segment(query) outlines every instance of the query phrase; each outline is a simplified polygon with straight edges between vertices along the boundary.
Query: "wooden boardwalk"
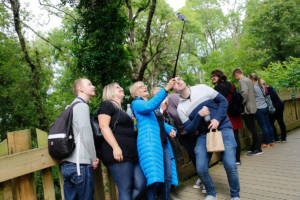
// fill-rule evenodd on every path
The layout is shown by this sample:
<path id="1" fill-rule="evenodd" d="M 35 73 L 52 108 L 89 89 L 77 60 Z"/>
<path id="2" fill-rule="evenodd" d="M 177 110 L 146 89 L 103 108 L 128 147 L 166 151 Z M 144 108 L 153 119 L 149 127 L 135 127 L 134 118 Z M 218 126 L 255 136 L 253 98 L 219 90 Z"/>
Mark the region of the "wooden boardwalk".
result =
<path id="1" fill-rule="evenodd" d="M 242 200 L 300 200 L 300 128 L 290 132 L 287 143 L 277 143 L 274 148 L 264 149 L 264 155 L 248 156 L 244 152 L 241 157 L 242 165 L 238 167 L 239 172 L 240 184 L 241 189 L 240 194 Z M 217 191 L 218 199 L 221 200 L 230 200 L 229 187 L 226 174 L 222 164 L 220 163 L 210 169 L 210 173 Z M 173 193 L 173 200 L 201 200 L 205 198 L 205 194 L 202 194 L 199 189 L 193 189 L 192 186 L 197 178 L 198 177 L 193 177 L 175 190 Z"/>

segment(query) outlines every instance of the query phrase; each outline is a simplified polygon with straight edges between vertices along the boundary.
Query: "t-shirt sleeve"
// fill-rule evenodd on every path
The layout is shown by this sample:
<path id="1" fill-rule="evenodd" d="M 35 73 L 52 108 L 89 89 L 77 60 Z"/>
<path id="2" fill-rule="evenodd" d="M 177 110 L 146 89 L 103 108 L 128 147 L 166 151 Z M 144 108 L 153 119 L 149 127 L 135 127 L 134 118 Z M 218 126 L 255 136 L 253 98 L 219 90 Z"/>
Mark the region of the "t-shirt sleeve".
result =
<path id="1" fill-rule="evenodd" d="M 201 87 L 202 85 L 201 91 L 198 92 L 205 91 L 206 92 L 210 99 L 214 99 L 219 93 L 214 89 L 206 85 L 202 84 Z"/>
<path id="2" fill-rule="evenodd" d="M 113 113 L 114 115 L 116 109 L 115 108 L 112 102 L 108 101 L 103 101 L 101 105 L 97 112 L 97 115 L 104 114 L 111 116 L 113 116 Z"/>

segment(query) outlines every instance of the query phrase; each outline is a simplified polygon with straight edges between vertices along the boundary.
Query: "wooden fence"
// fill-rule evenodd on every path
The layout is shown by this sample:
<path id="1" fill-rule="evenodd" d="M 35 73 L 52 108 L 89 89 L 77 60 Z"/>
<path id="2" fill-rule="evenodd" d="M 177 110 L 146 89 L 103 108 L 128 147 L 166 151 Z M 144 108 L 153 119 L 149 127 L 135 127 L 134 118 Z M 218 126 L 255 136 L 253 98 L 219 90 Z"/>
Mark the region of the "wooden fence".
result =
<path id="1" fill-rule="evenodd" d="M 32 149 L 31 130 L 26 130 L 11 132 L 7 133 L 7 139 L 0 143 L 0 199 L 8 200 L 13 199 L 19 200 L 23 199 L 30 200 L 34 200 L 38 199 L 36 191 L 36 184 L 34 176 L 35 172 L 39 171 L 43 188 L 43 197 L 39 197 L 48 200 L 53 200 L 57 198 L 64 199 L 63 194 L 63 183 L 60 170 L 55 170 L 58 174 L 60 182 L 60 197 L 55 197 L 55 187 L 53 179 L 53 172 L 52 167 L 57 165 L 58 163 L 49 156 L 47 145 L 47 133 L 38 129 L 36 129 L 38 148 Z M 109 174 L 107 173 L 106 168 L 100 165 L 95 172 L 95 200 L 116 200 L 116 189 Z"/>
<path id="2" fill-rule="evenodd" d="M 13 199 L 20 200 L 25 199 L 34 200 L 40 198 L 47 200 L 58 199 L 64 199 L 63 194 L 63 181 L 59 170 L 53 170 L 53 167 L 57 166 L 56 161 L 52 159 L 48 153 L 47 142 L 47 133 L 36 128 L 37 144 L 38 148 L 32 149 L 31 130 L 25 130 L 6 133 L 8 138 L 0 143 L 0 200 L 8 200 Z M 103 165 L 100 165 L 95 172 L 95 200 L 117 200 L 117 190 L 107 170 Z M 288 131 L 300 126 L 300 92 L 296 92 L 296 100 L 291 100 L 290 91 L 286 91 L 281 92 L 281 97 L 285 102 L 285 107 L 284 116 Z M 180 145 L 181 155 L 176 155 L 177 166 L 179 177 L 181 181 L 195 174 L 195 170 L 183 148 Z M 245 128 L 241 132 L 241 143 L 243 149 L 251 143 L 251 137 Z M 34 173 L 38 172 L 40 173 L 43 191 L 43 197 L 37 197 L 36 180 Z M 59 177 L 59 185 L 54 183 L 53 176 L 56 171 Z M 55 190 L 60 190 L 61 197 L 55 196 Z M 216 154 L 211 161 L 214 162 L 219 158 Z"/>

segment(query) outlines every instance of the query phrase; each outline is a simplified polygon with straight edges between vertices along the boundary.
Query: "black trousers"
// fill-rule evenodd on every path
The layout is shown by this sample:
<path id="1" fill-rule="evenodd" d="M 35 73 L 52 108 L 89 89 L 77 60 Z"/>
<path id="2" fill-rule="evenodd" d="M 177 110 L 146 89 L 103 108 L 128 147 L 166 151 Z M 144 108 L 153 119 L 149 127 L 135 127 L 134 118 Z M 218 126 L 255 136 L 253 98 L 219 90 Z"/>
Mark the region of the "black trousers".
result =
<path id="1" fill-rule="evenodd" d="M 179 141 L 181 145 L 183 145 L 187 152 L 194 166 L 196 167 L 196 160 L 194 150 L 196 143 L 197 139 L 197 135 L 196 137 L 195 133 L 188 133 L 185 135 L 180 135 L 179 137 Z"/>
<path id="2" fill-rule="evenodd" d="M 261 142 L 258 136 L 258 135 L 257 131 L 255 127 L 255 114 L 246 114 L 242 115 L 242 116 L 245 122 L 247 129 L 251 132 L 253 141 L 253 143 L 250 150 L 252 151 L 257 150 L 261 150 Z"/>
<path id="3" fill-rule="evenodd" d="M 238 129 L 236 130 L 234 130 L 234 136 L 237 144 L 236 153 L 236 162 L 240 162 L 240 157 L 241 149 L 239 137 L 239 133 Z"/>
<path id="4" fill-rule="evenodd" d="M 284 122 L 283 115 L 284 108 L 280 109 L 276 109 L 275 113 L 274 114 L 270 114 L 270 121 L 272 126 L 274 130 L 274 137 L 275 141 L 278 141 L 279 140 L 275 126 L 275 124 L 274 124 L 277 119 L 277 121 L 280 127 L 281 133 L 281 140 L 286 140 L 286 127 Z"/>

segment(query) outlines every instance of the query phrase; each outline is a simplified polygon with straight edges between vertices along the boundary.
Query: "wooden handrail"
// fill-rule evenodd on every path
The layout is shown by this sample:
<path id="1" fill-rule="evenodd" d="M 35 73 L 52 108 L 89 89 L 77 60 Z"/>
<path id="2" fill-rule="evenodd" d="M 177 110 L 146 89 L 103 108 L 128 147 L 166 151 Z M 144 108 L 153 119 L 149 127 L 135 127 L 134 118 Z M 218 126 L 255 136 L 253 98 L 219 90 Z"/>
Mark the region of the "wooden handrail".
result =
<path id="1" fill-rule="evenodd" d="M 56 165 L 57 165 L 57 162 L 51 158 L 51 157 L 48 153 L 48 149 L 47 147 L 45 148 L 39 148 L 26 151 L 14 154 L 1 157 L 0 158 L 0 182 L 2 182 L 27 174 Z"/>

